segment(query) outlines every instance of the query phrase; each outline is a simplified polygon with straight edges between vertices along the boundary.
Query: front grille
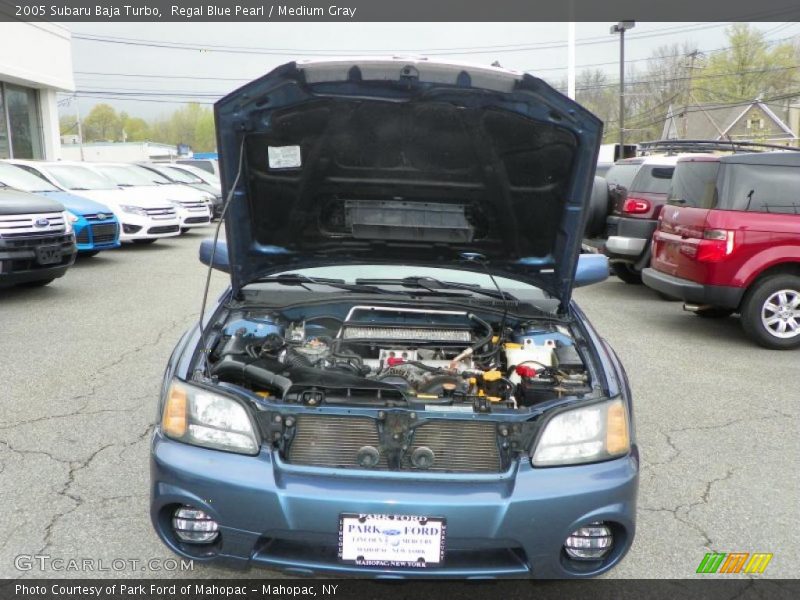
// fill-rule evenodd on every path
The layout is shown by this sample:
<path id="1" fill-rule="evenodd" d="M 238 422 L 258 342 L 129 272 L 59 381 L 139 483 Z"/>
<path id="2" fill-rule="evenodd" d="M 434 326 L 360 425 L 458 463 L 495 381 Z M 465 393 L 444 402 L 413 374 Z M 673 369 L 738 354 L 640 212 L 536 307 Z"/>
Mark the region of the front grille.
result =
<path id="1" fill-rule="evenodd" d="M 105 223 L 101 224 L 96 224 L 91 226 L 93 239 L 94 243 L 106 243 L 115 241 L 117 236 L 117 227 L 116 223 Z"/>
<path id="2" fill-rule="evenodd" d="M 305 415 L 298 415 L 295 436 L 290 447 L 287 458 L 290 463 L 315 466 L 336 467 L 358 467 L 357 456 L 360 449 L 365 446 L 371 446 L 377 448 L 380 444 L 375 420 L 370 418 Z M 386 457 L 382 456 L 377 468 L 386 468 Z"/>
<path id="3" fill-rule="evenodd" d="M 432 471 L 473 472 L 497 472 L 501 470 L 502 463 L 497 443 L 496 424 L 488 422 L 472 422 L 452 420 L 437 420 L 422 424 L 416 429 L 411 446 L 403 461 L 406 468 L 413 468 L 410 458 L 415 448 L 426 447 L 432 450 L 435 458 L 433 464 L 428 470 Z"/>
<path id="4" fill-rule="evenodd" d="M 171 233 L 179 231 L 179 225 L 170 225 L 168 226 L 157 226 L 149 228 L 147 231 L 148 234 L 154 234 Z"/>
<path id="5" fill-rule="evenodd" d="M 88 227 L 85 227 L 80 230 L 76 232 L 76 243 L 81 244 L 90 244 L 89 231 Z"/>
<path id="6" fill-rule="evenodd" d="M 25 237 L 15 237 L 7 238 L 4 235 L 2 240 L 4 248 L 16 249 L 35 248 L 44 245 L 67 244 L 72 243 L 72 238 L 71 234 L 50 235 L 34 236 L 28 235 Z"/>
<path id="7" fill-rule="evenodd" d="M 18 236 L 43 235 L 58 233 L 62 233 L 66 230 L 63 214 L 59 212 L 52 213 L 42 213 L 7 215 L 0 215 L 0 236 L 6 238 Z"/>
<path id="8" fill-rule="evenodd" d="M 186 224 L 203 223 L 208 223 L 210 220 L 210 218 L 206 216 L 202 217 L 189 217 L 184 220 L 185 225 Z"/>
<path id="9" fill-rule="evenodd" d="M 462 420 L 432 419 L 414 428 L 408 449 L 401 453 L 396 463 L 399 470 L 420 470 L 412 464 L 411 456 L 416 449 L 424 447 L 433 452 L 434 460 L 430 467 L 423 470 L 435 472 L 474 473 L 502 472 L 503 462 L 497 442 L 497 424 L 493 422 L 478 422 Z M 367 417 L 345 417 L 322 415 L 298 415 L 294 437 L 286 455 L 287 462 L 294 464 L 335 468 L 364 468 L 359 465 L 358 458 L 359 451 L 366 446 L 381 449 L 381 436 L 377 420 Z M 380 461 L 373 469 L 385 470 L 390 468 L 385 450 L 381 450 Z"/>
<path id="10" fill-rule="evenodd" d="M 171 218 L 175 216 L 177 211 L 172 207 L 163 207 L 161 208 L 146 208 L 144 209 L 148 216 L 156 218 Z"/>
<path id="11" fill-rule="evenodd" d="M 196 212 L 199 211 L 203 211 L 207 210 L 207 204 L 201 201 L 199 202 L 181 202 L 182 207 L 188 210 Z"/>

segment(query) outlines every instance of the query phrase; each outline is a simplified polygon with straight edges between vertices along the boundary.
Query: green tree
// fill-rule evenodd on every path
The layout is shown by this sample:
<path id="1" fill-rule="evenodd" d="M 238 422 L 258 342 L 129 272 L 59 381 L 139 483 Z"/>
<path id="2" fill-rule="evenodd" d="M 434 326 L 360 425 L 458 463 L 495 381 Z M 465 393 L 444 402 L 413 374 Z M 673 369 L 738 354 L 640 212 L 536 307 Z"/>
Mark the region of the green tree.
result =
<path id="1" fill-rule="evenodd" d="M 61 115 L 59 118 L 59 123 L 60 135 L 78 134 L 77 120 L 77 116 L 73 114 L 68 115 Z"/>
<path id="2" fill-rule="evenodd" d="M 739 23 L 730 27 L 727 31 L 729 49 L 724 52 L 716 53 L 708 58 L 703 69 L 694 77 L 694 84 L 698 89 L 695 95 L 701 101 L 718 101 L 753 100 L 759 97 L 768 97 L 791 91 L 798 81 L 798 54 L 796 46 L 788 42 L 775 45 L 767 43 L 762 32 L 745 23 Z"/>
<path id="3" fill-rule="evenodd" d="M 125 111 L 119 114 L 120 119 L 121 133 L 123 139 L 130 142 L 147 141 L 151 139 L 151 129 L 149 124 L 142 118 L 129 116 Z"/>
<path id="4" fill-rule="evenodd" d="M 121 138 L 121 122 L 119 117 L 114 108 L 107 104 L 96 104 L 83 121 L 83 135 L 87 141 L 115 141 Z"/>

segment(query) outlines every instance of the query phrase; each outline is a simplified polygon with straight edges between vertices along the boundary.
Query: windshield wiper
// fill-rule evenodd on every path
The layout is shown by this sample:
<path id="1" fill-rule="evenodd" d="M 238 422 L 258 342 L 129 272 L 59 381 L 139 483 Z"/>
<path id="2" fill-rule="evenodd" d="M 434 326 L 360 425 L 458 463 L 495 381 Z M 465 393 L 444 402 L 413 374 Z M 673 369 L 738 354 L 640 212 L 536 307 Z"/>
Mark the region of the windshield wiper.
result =
<path id="1" fill-rule="evenodd" d="M 341 279 L 326 278 L 322 277 L 318 278 L 295 273 L 286 274 L 262 278 L 257 281 L 264 282 L 277 283 L 285 285 L 297 285 L 306 287 L 306 284 L 313 284 L 322 285 L 354 292 L 366 293 L 389 294 L 394 294 L 391 291 L 370 285 L 366 285 L 358 283 L 350 284 Z"/>
<path id="2" fill-rule="evenodd" d="M 421 288 L 433 292 L 450 289 L 457 290 L 462 290 L 496 299 L 513 302 L 517 302 L 517 298 L 507 292 L 491 289 L 484 288 L 476 284 L 472 284 L 453 282 L 444 282 L 434 278 L 428 277 L 412 277 L 414 276 L 400 279 L 386 279 L 378 278 L 356 279 L 354 283 L 365 285 L 399 285 L 405 287 L 412 287 Z"/>

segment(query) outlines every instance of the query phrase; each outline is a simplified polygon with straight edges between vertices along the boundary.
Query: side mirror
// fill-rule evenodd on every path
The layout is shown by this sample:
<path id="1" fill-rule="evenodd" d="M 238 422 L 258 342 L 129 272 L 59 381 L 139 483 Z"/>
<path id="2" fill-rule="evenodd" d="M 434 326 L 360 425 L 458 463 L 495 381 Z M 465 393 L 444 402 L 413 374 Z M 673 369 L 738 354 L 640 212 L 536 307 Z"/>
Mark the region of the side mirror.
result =
<path id="1" fill-rule="evenodd" d="M 607 279 L 609 275 L 609 264 L 607 256 L 599 254 L 580 254 L 578 261 L 574 287 L 581 287 L 601 282 Z"/>
<path id="2" fill-rule="evenodd" d="M 199 252 L 199 256 L 200 262 L 215 269 L 228 273 L 230 269 L 227 245 L 225 241 L 221 240 L 217 240 L 216 249 L 214 249 L 214 238 L 208 238 L 201 241 Z M 213 255 L 213 263 L 212 260 L 212 253 Z"/>

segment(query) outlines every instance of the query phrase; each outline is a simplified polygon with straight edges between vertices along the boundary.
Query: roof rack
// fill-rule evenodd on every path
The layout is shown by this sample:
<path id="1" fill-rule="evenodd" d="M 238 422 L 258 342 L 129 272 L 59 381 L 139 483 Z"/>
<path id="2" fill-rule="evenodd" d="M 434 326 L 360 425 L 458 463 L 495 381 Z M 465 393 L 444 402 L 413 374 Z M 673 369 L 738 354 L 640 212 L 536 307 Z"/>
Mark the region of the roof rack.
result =
<path id="1" fill-rule="evenodd" d="M 685 152 L 709 152 L 716 151 L 743 152 L 760 152 L 768 150 L 800 151 L 800 148 L 766 143 L 746 141 L 702 140 L 657 140 L 638 143 L 640 152 L 655 151 L 670 153 Z"/>

